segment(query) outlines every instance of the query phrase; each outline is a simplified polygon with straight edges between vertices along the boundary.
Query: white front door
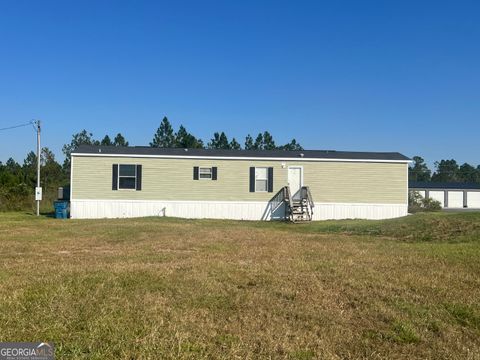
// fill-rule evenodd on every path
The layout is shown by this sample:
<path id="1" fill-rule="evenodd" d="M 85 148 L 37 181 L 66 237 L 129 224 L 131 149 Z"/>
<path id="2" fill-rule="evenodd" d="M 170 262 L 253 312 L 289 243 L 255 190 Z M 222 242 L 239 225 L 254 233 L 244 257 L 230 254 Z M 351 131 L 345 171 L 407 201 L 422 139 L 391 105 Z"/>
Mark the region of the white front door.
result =
<path id="1" fill-rule="evenodd" d="M 288 168 L 288 183 L 293 198 L 299 198 L 300 196 L 300 190 L 303 184 L 303 168 L 301 167 L 293 167 L 293 166 Z"/>

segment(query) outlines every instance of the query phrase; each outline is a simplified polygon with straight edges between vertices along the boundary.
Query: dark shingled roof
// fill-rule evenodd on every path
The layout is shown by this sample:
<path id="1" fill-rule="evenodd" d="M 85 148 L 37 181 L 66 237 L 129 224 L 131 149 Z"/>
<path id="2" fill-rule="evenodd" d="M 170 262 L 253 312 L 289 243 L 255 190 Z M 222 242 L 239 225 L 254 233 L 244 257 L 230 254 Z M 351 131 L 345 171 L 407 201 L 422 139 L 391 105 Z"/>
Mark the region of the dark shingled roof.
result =
<path id="1" fill-rule="evenodd" d="M 480 189 L 480 184 L 472 183 L 467 183 L 445 182 L 423 182 L 409 181 L 409 189 L 456 189 L 461 190 L 476 189 Z"/>
<path id="2" fill-rule="evenodd" d="M 225 158 L 234 157 L 268 158 L 327 159 L 375 160 L 394 161 L 407 161 L 411 159 L 397 152 L 356 152 L 325 150 L 307 150 L 297 151 L 275 150 L 235 150 L 213 149 L 194 149 L 170 148 L 138 147 L 140 146 L 130 147 L 100 146 L 82 145 L 79 148 L 71 153 L 76 154 L 80 153 L 87 154 L 93 154 L 144 155 L 194 156 Z"/>

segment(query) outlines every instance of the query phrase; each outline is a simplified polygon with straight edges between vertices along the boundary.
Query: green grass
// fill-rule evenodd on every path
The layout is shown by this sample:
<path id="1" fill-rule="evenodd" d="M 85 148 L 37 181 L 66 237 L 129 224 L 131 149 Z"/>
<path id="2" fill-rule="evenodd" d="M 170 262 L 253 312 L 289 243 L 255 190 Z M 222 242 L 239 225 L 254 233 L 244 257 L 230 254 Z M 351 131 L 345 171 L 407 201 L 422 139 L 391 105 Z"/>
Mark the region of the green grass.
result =
<path id="1" fill-rule="evenodd" d="M 447 310 L 453 317 L 458 323 L 465 327 L 471 327 L 480 330 L 480 317 L 474 308 L 468 306 L 463 304 L 447 304 L 446 307 Z"/>
<path id="2" fill-rule="evenodd" d="M 480 238 L 480 212 L 472 212 L 462 213 L 459 212 L 455 213 L 420 213 L 413 216 L 409 216 L 401 218 L 379 221 L 360 220 L 328 221 L 312 223 L 305 227 L 304 231 L 309 232 L 340 233 L 356 235 L 379 236 L 388 237 L 400 240 L 414 242 L 422 241 L 433 242 L 457 242 L 478 241 Z"/>
<path id="3" fill-rule="evenodd" d="M 480 350 L 480 213 L 450 213 L 422 214 L 386 221 L 332 221 L 298 224 L 157 218 L 118 220 L 58 220 L 47 217 L 37 218 L 27 213 L 1 213 L 0 219 L 0 341 L 54 341 L 58 359 L 181 359 L 242 358 L 319 359 L 367 358 L 476 359 Z"/>

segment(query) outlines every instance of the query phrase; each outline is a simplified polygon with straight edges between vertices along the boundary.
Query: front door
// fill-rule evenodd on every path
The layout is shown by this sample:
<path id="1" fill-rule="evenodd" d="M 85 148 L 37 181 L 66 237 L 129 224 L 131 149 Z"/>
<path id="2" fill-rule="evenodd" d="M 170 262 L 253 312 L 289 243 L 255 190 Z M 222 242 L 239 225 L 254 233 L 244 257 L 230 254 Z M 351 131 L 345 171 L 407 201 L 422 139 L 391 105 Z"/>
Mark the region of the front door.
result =
<path id="1" fill-rule="evenodd" d="M 288 183 L 293 198 L 298 199 L 300 196 L 300 190 L 303 184 L 303 168 L 301 167 L 292 166 L 288 168 Z"/>

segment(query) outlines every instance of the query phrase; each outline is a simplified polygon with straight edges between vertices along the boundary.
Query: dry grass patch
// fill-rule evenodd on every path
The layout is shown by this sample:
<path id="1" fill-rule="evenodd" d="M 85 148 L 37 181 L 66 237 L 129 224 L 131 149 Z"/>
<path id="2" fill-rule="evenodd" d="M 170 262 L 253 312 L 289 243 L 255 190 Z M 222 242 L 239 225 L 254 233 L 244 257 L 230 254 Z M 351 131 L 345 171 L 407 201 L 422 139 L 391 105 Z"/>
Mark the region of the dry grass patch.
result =
<path id="1" fill-rule="evenodd" d="M 455 235 L 448 239 L 435 233 L 428 224 L 438 221 L 456 228 L 459 223 L 468 223 L 467 229 L 476 229 L 479 217 L 437 214 L 438 218 L 421 215 L 388 222 L 331 222 L 292 226 L 287 224 L 153 218 L 123 220 L 63 221 L 20 214 L 1 214 L 0 219 L 0 252 L 2 256 L 0 271 L 0 341 L 50 340 L 56 342 L 58 358 L 151 358 L 219 358 L 261 358 L 306 359 L 382 358 L 477 359 L 480 352 L 480 274 L 478 237 L 464 231 L 438 229 Z M 418 231 L 429 228 L 428 242 Z"/>

